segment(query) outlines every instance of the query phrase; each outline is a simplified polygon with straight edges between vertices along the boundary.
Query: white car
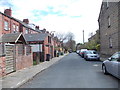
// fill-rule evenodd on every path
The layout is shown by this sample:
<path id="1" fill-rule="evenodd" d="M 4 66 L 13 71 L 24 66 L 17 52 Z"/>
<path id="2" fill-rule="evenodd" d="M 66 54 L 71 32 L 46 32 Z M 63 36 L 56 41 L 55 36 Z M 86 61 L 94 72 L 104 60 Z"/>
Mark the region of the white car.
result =
<path id="1" fill-rule="evenodd" d="M 88 50 L 86 49 L 81 49 L 79 53 L 79 54 L 83 59 L 84 55 L 84 52 Z"/>
<path id="2" fill-rule="evenodd" d="M 84 58 L 87 60 L 99 60 L 100 58 L 99 54 L 94 50 L 88 50 L 84 52 Z"/>
<path id="3" fill-rule="evenodd" d="M 120 79 L 120 52 L 116 52 L 118 53 L 113 54 L 111 57 L 104 61 L 103 61 L 102 65 L 102 69 L 105 75 L 106 74 L 111 74 L 116 77 Z"/>
<path id="4" fill-rule="evenodd" d="M 80 50 L 77 50 L 76 53 L 79 54 Z"/>

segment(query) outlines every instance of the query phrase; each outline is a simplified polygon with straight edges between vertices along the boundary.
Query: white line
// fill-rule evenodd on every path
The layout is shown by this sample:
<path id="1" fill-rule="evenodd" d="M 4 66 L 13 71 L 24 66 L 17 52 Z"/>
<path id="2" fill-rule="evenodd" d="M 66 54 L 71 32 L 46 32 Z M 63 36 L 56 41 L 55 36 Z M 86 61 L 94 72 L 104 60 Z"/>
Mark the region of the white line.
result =
<path id="1" fill-rule="evenodd" d="M 96 66 L 96 67 L 100 65 L 96 64 L 92 65 L 95 66 Z"/>
<path id="2" fill-rule="evenodd" d="M 18 86 L 21 82 L 20 82 L 16 85 Z"/>

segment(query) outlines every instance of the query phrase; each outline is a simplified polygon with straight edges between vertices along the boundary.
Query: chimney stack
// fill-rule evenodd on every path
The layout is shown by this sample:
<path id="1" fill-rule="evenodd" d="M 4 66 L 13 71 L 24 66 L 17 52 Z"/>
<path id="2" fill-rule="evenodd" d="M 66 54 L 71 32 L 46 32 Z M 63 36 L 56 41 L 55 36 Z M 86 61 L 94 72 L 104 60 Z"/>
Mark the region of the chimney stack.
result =
<path id="1" fill-rule="evenodd" d="M 39 29 L 39 26 L 34 27 L 37 29 Z"/>
<path id="2" fill-rule="evenodd" d="M 29 19 L 23 19 L 23 22 L 27 24 L 29 24 Z"/>
<path id="3" fill-rule="evenodd" d="M 4 14 L 9 15 L 7 16 L 12 16 L 12 12 L 11 7 L 10 9 L 6 9 L 4 10 Z"/>
<path id="4" fill-rule="evenodd" d="M 44 28 L 42 32 L 45 33 L 46 33 L 46 29 Z"/>

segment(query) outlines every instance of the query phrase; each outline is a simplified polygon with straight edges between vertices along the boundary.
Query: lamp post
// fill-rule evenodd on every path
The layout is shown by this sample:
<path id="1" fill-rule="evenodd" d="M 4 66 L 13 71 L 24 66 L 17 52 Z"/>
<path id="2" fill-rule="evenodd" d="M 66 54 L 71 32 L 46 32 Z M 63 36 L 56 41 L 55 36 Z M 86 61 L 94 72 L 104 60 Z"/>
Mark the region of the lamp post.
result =
<path id="1" fill-rule="evenodd" d="M 84 43 L 84 29 L 83 31 L 83 45 Z"/>

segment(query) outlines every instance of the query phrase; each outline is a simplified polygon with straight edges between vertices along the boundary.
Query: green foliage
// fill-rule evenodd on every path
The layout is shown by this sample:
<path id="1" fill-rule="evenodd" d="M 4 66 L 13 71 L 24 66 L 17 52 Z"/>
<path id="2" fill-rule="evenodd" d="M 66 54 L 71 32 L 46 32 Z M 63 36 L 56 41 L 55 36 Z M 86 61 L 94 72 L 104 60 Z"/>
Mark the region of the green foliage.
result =
<path id="1" fill-rule="evenodd" d="M 89 42 L 88 42 L 82 45 L 81 48 L 93 49 L 99 51 L 100 51 L 100 44 L 96 43 L 98 42 L 94 40 Z"/>
<path id="2" fill-rule="evenodd" d="M 33 63 L 33 65 L 37 65 L 37 61 L 34 60 Z"/>
<path id="3" fill-rule="evenodd" d="M 100 51 L 100 44 L 97 44 L 96 47 L 97 51 Z"/>

